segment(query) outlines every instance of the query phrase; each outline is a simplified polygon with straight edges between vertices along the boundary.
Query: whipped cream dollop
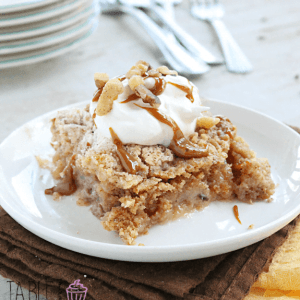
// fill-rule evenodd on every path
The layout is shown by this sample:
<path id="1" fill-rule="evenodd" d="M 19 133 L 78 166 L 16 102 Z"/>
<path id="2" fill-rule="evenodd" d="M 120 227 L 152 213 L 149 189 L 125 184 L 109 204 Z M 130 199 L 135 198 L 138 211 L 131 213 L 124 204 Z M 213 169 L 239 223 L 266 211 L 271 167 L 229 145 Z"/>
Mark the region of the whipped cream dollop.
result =
<path id="1" fill-rule="evenodd" d="M 104 137 L 111 138 L 109 128 L 111 127 L 124 144 L 130 143 L 144 145 L 154 145 L 161 144 L 168 147 L 172 140 L 174 133 L 171 127 L 159 121 L 146 110 L 140 107 L 150 107 L 150 105 L 144 103 L 140 98 L 126 103 L 121 103 L 129 98 L 128 97 L 134 93 L 128 85 L 128 79 L 122 81 L 124 88 L 124 92 L 114 101 L 112 110 L 107 114 L 103 116 L 95 116 L 94 121 L 97 127 L 97 133 Z M 196 124 L 198 118 L 202 117 L 202 112 L 210 109 L 202 106 L 197 87 L 184 77 L 168 75 L 162 78 L 167 82 L 164 91 L 158 96 L 161 102 L 158 111 L 163 114 L 173 119 L 181 130 L 185 137 L 187 137 L 195 132 Z M 145 86 L 150 89 L 155 85 L 155 78 L 148 77 L 145 81 Z M 192 99 L 187 98 L 187 92 L 179 88 L 178 86 L 186 87 L 192 91 Z M 91 102 L 90 109 L 91 115 L 93 115 L 97 106 L 97 102 Z M 172 85 L 173 83 L 179 86 Z"/>

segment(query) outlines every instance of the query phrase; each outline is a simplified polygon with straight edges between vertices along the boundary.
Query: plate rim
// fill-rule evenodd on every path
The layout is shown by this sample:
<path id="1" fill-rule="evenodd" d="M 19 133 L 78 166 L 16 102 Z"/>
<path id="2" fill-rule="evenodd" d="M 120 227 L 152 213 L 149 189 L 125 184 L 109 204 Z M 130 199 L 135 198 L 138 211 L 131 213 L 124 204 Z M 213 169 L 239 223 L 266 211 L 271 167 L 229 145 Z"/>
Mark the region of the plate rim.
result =
<path id="1" fill-rule="evenodd" d="M 41 35 L 47 35 L 70 27 L 86 18 L 87 19 L 96 12 L 99 13 L 100 11 L 96 3 L 92 2 L 91 4 L 87 6 L 81 11 L 69 14 L 63 17 L 63 19 L 44 26 L 40 26 L 21 31 L 2 33 L 0 33 L 0 42 L 6 42 L 22 40 L 27 39 Z"/>
<path id="2" fill-rule="evenodd" d="M 54 230 L 39 224 L 32 220 L 28 219 L 13 209 L 2 197 L 2 192 L 0 192 L 0 204 L 9 215 L 13 218 L 17 214 L 17 222 L 34 234 L 54 244 L 64 248 L 91 256 L 95 256 L 87 251 L 82 252 L 82 248 L 88 248 L 89 245 L 99 245 L 102 247 L 101 256 L 97 256 L 107 259 L 141 262 L 166 262 L 196 259 L 220 254 L 239 249 L 259 241 L 269 236 L 282 228 L 295 218 L 300 212 L 300 203 L 283 216 L 259 228 L 252 230 L 216 241 L 208 241 L 201 243 L 193 243 L 181 245 L 177 245 L 151 246 L 141 247 L 98 242 L 71 236 Z M 58 111 L 74 107 L 82 107 L 90 102 L 90 100 L 81 102 L 75 103 L 56 109 L 41 115 L 27 122 L 16 129 L 4 139 L 0 145 L 0 149 L 8 143 L 10 137 L 14 135 L 24 127 L 39 120 L 43 120 L 53 115 Z M 236 107 L 240 109 L 249 111 L 269 119 L 291 132 L 300 145 L 300 135 L 294 130 L 282 122 L 266 114 L 244 106 L 213 99 L 208 99 L 216 104 L 221 104 Z M 211 255 L 194 257 L 203 248 L 208 248 L 217 245 L 218 250 L 229 243 L 240 242 L 241 237 L 244 242 L 237 248 L 225 251 L 213 251 Z M 53 233 L 59 238 L 55 237 L 55 242 L 40 232 L 46 232 Z M 84 241 L 85 247 L 80 246 L 75 249 L 70 246 L 70 241 L 80 245 L 80 241 Z M 161 258 L 156 257 L 153 261 L 153 249 L 157 255 L 161 254 L 168 250 L 168 254 Z M 187 251 L 192 255 L 185 255 L 181 258 L 171 256 Z M 128 249 L 129 257 L 123 253 L 120 259 L 120 253 L 122 249 Z M 56 242 L 59 239 L 68 239 L 68 242 Z M 104 252 L 109 253 L 103 257 L 103 248 L 106 248 Z M 132 260 L 132 255 L 137 256 Z M 27 227 L 27 221 L 31 225 Z"/>
<path id="3" fill-rule="evenodd" d="M 18 26 L 32 23 L 36 22 L 40 22 L 57 17 L 57 16 L 69 13 L 74 10 L 76 10 L 79 6 L 84 4 L 86 0 L 74 0 L 71 2 L 66 4 L 62 4 L 61 6 L 54 8 L 44 12 L 31 14 L 26 16 L 17 17 L 10 19 L 8 19 L 0 20 L 0 24 L 3 28 L 11 26 Z"/>
<path id="4" fill-rule="evenodd" d="M 97 14 L 96 10 L 86 19 L 81 22 L 68 27 L 63 30 L 58 32 L 51 36 L 46 36 L 40 39 L 33 41 L 25 43 L 15 45 L 11 46 L 6 46 L 0 47 L 0 56 L 7 56 L 13 54 L 37 50 L 41 48 L 45 48 L 65 42 L 78 38 L 78 39 L 83 35 L 89 31 L 94 25 L 94 21 Z M 96 9 L 96 5 L 94 8 Z"/>
<path id="5" fill-rule="evenodd" d="M 43 53 L 35 54 L 26 57 L 4 61 L 0 62 L 0 70 L 2 69 L 6 69 L 14 67 L 18 67 L 32 64 L 51 59 L 64 54 L 75 49 L 76 48 L 81 45 L 81 43 L 93 33 L 96 29 L 98 25 L 98 21 L 97 18 L 92 21 L 93 24 L 91 28 L 84 34 L 73 40 L 69 43 L 67 45 L 63 45 L 63 47 L 59 47 L 55 49 L 50 51 L 46 49 Z"/>
<path id="6" fill-rule="evenodd" d="M 61 0 L 30 0 L 26 3 L 20 4 L 0 5 L 0 10 L 1 14 L 3 12 L 7 13 L 16 12 L 20 10 L 24 10 L 33 9 L 39 7 L 45 6 L 56 2 L 58 2 Z"/>

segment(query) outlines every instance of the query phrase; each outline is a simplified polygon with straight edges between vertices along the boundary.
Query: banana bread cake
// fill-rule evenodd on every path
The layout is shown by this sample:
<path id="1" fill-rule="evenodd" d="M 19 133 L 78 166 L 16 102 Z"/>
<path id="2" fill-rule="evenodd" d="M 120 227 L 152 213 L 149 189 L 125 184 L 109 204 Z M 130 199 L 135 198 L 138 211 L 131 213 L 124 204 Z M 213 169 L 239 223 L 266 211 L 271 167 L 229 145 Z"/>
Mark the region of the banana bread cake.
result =
<path id="1" fill-rule="evenodd" d="M 237 135 L 237 129 L 226 116 L 212 116 L 209 112 L 209 108 L 203 106 L 197 89 L 190 81 L 165 67 L 154 69 L 146 62 L 140 60 L 126 75 L 111 79 L 104 73 L 95 73 L 95 82 L 98 89 L 89 105 L 84 109 L 73 109 L 59 112 L 52 122 L 52 144 L 54 151 L 52 176 L 58 181 L 57 185 L 44 191 L 57 199 L 64 195 L 75 194 L 79 205 L 91 205 L 91 211 L 99 219 L 106 230 L 115 231 L 126 244 L 133 245 L 138 235 L 145 234 L 151 226 L 175 219 L 195 210 L 201 210 L 213 201 L 228 201 L 236 199 L 249 203 L 270 199 L 275 190 L 275 186 L 271 178 L 270 166 L 267 159 L 257 158 L 246 142 Z"/>

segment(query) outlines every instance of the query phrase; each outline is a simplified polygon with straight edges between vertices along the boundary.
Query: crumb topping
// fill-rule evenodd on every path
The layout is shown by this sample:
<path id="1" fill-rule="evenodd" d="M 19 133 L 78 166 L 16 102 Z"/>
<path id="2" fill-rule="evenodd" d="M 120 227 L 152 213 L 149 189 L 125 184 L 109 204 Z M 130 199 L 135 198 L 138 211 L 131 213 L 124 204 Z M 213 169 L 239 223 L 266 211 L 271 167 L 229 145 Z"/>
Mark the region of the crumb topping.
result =
<path id="1" fill-rule="evenodd" d="M 200 127 L 207 129 L 208 129 L 216 125 L 220 122 L 220 119 L 216 117 L 217 118 L 212 117 L 208 117 L 204 116 L 205 117 L 202 117 L 198 119 L 197 120 L 197 126 Z"/>
<path id="2" fill-rule="evenodd" d="M 109 76 L 105 73 L 95 73 L 94 76 L 95 85 L 100 89 L 104 87 L 105 85 L 109 80 Z"/>
<path id="3" fill-rule="evenodd" d="M 129 79 L 128 84 L 132 91 L 136 91 L 134 90 L 140 85 L 144 85 L 144 81 L 142 77 L 139 75 L 135 75 L 133 76 Z"/>
<path id="4" fill-rule="evenodd" d="M 113 105 L 113 101 L 117 99 L 120 94 L 123 93 L 124 89 L 122 82 L 118 79 L 116 78 L 110 80 L 104 85 L 103 90 L 99 98 L 98 103 L 96 109 L 96 114 L 100 116 L 101 116 L 105 115 L 112 110 Z"/>
<path id="5" fill-rule="evenodd" d="M 177 71 L 171 70 L 169 70 L 169 68 L 165 66 L 161 66 L 157 68 L 157 71 L 161 73 L 163 75 L 173 75 L 177 76 L 178 75 Z"/>
<path id="6" fill-rule="evenodd" d="M 152 107 L 157 108 L 159 107 L 161 103 L 159 98 L 155 95 L 148 89 L 143 85 L 140 85 L 135 88 L 135 93 L 142 99 L 144 103 L 149 103 Z"/>
<path id="7" fill-rule="evenodd" d="M 165 75 L 178 75 L 176 71 L 170 70 L 165 66 L 161 66 L 154 71 L 147 62 L 139 60 L 134 66 L 132 66 L 123 79 L 127 78 L 129 87 L 134 94 L 129 97 L 129 101 L 135 100 L 139 97 L 146 103 L 150 104 L 153 107 L 158 108 L 160 104 L 160 100 L 157 95 L 161 94 L 165 87 L 165 83 L 160 76 Z M 121 82 L 121 78 L 110 79 L 106 73 L 95 73 L 94 76 L 95 83 L 98 88 L 94 96 L 93 101 L 97 102 L 96 114 L 99 116 L 103 116 L 107 114 L 112 110 L 113 102 L 125 90 Z M 155 85 L 152 89 L 148 89 L 145 85 L 145 78 L 151 77 L 156 79 Z M 123 103 L 127 103 L 126 99 Z"/>

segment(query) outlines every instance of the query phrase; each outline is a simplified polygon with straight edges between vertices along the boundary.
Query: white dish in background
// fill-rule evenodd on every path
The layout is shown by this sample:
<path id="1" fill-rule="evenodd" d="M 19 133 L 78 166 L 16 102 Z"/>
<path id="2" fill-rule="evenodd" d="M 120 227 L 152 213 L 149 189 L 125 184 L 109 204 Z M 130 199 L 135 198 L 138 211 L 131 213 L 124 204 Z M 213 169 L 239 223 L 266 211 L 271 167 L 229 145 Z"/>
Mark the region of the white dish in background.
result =
<path id="1" fill-rule="evenodd" d="M 58 45 L 47 47 L 43 49 L 39 49 L 23 53 L 7 56 L 2 60 L 0 56 L 0 70 L 3 69 L 22 66 L 40 62 L 46 60 L 62 55 L 76 48 L 82 44 L 85 40 L 87 38 L 92 34 L 97 27 L 98 20 L 97 18 L 92 21 L 92 25 L 90 30 L 86 33 L 81 36 L 77 37 L 73 40 L 64 42 Z"/>
<path id="2" fill-rule="evenodd" d="M 48 47 L 66 42 L 70 40 L 75 39 L 86 33 L 92 27 L 94 22 L 93 20 L 97 13 L 99 12 L 95 12 L 93 16 L 91 16 L 90 20 L 80 22 L 64 30 L 59 31 L 52 34 L 49 34 L 44 37 L 39 37 L 27 40 L 23 43 L 9 46 L 0 46 L 0 56 L 4 54 L 6 59 L 8 58 L 7 55 L 28 51 L 36 50 L 42 48 Z"/>
<path id="3" fill-rule="evenodd" d="M 86 0 L 74 0 L 74 1 L 60 4 L 56 7 L 40 13 L 35 13 L 28 15 L 25 16 L 8 19 L 0 20 L 0 27 L 6 27 L 20 25 L 31 24 L 29 23 L 39 22 L 43 20 L 49 20 L 47 19 L 58 17 L 63 14 L 68 13 L 85 4 Z"/>
<path id="4" fill-rule="evenodd" d="M 0 20 L 18 19 L 19 18 L 26 17 L 30 15 L 35 15 L 64 6 L 65 5 L 74 1 L 75 0 L 62 0 L 60 1 L 36 8 L 27 10 L 22 10 L 15 12 L 5 13 L 1 13 L 0 16 Z"/>
<path id="5" fill-rule="evenodd" d="M 29 39 L 34 37 L 38 37 L 42 35 L 50 34 L 69 27 L 81 22 L 89 17 L 96 12 L 95 11 L 99 13 L 99 9 L 95 9 L 95 3 L 87 7 L 86 5 L 81 7 L 74 11 L 63 15 L 53 19 L 32 24 L 25 26 L 22 25 L 20 26 L 9 28 L 10 32 L 8 31 L 8 27 L 2 34 L 0 31 L 0 41 L 2 46 L 7 42 L 15 43 L 15 44 L 20 42 L 20 40 Z M 91 4 L 88 1 L 87 4 Z"/>
<path id="6" fill-rule="evenodd" d="M 0 13 L 12 13 L 20 11 L 32 9 L 44 6 L 61 1 L 62 0 L 1 0 L 0 7 Z"/>
<path id="7" fill-rule="evenodd" d="M 29 122 L 13 132 L 0 146 L 0 204 L 16 221 L 29 230 L 42 238 L 65 248 L 78 252 L 99 257 L 129 261 L 160 262 L 195 259 L 219 254 L 235 250 L 252 244 L 269 236 L 284 226 L 300 213 L 300 136 L 293 130 L 276 120 L 255 111 L 227 103 L 216 101 L 210 101 L 209 105 L 213 113 L 227 116 L 238 127 L 238 135 L 243 137 L 257 153 L 258 157 L 267 157 L 272 167 L 272 176 L 275 183 L 280 185 L 276 188 L 273 203 L 259 202 L 252 205 L 239 202 L 224 203 L 218 202 L 213 203 L 202 211 L 193 213 L 186 217 L 167 224 L 151 227 L 148 235 L 137 238 L 136 242 L 145 244 L 145 247 L 123 245 L 116 233 L 104 230 L 98 219 L 92 215 L 88 207 L 81 207 L 77 206 L 72 196 L 63 198 L 60 202 L 53 201 L 52 197 L 44 195 L 44 189 L 55 185 L 48 170 L 41 170 L 36 162 L 35 155 L 43 155 L 51 153 L 50 140 L 50 119 L 56 116 L 56 111 L 41 116 Z M 232 209 L 235 204 L 238 205 L 242 226 L 238 223 L 234 216 Z M 73 107 L 84 107 L 88 102 L 73 105 Z M 254 224 L 254 230 L 247 229 L 250 224 Z"/>

